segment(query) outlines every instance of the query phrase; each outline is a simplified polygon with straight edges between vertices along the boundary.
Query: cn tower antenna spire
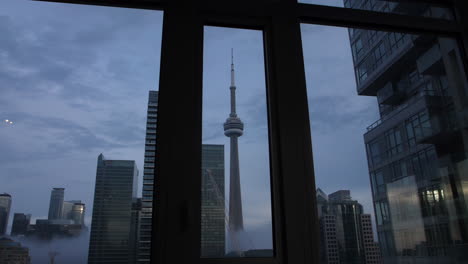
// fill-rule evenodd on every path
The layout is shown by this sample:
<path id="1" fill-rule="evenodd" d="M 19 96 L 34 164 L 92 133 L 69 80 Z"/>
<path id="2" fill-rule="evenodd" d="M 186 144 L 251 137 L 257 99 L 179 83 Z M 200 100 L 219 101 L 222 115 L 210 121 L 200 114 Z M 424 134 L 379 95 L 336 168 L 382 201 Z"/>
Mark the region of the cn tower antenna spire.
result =
<path id="1" fill-rule="evenodd" d="M 235 83 L 234 68 L 234 60 L 233 47 L 231 50 L 231 87 L 235 87 Z"/>

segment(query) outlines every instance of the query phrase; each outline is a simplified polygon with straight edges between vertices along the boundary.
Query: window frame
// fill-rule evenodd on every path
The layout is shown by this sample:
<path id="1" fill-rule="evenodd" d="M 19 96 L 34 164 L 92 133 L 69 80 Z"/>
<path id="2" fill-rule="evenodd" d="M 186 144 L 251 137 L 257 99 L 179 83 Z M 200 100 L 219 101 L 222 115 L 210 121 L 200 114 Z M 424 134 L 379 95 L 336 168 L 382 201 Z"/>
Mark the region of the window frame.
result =
<path id="1" fill-rule="evenodd" d="M 319 262 L 319 240 L 318 223 L 315 199 L 315 187 L 310 128 L 300 27 L 300 23 L 347 27 L 358 27 L 364 29 L 410 33 L 425 33 L 453 37 L 459 42 L 465 65 L 468 61 L 466 55 L 468 48 L 468 0 L 410 0 L 414 2 L 428 2 L 454 8 L 456 21 L 452 21 L 379 12 L 299 3 L 295 0 L 234 0 L 230 1 L 202 0 L 193 1 L 179 0 L 38 0 L 43 1 L 158 10 L 164 11 L 163 33 L 161 55 L 160 82 L 160 98 L 158 116 L 156 168 L 156 181 L 153 217 L 152 263 L 164 264 L 175 263 L 283 263 L 306 264 Z M 200 256 L 201 152 L 203 44 L 203 26 L 220 26 L 262 30 L 264 35 L 270 149 L 273 232 L 275 256 L 271 258 L 203 259 Z M 173 58 L 184 58 L 183 64 Z M 175 153 L 173 149 L 185 149 Z M 174 167 L 179 169 L 174 176 Z M 182 159 L 184 166 L 179 166 Z"/>

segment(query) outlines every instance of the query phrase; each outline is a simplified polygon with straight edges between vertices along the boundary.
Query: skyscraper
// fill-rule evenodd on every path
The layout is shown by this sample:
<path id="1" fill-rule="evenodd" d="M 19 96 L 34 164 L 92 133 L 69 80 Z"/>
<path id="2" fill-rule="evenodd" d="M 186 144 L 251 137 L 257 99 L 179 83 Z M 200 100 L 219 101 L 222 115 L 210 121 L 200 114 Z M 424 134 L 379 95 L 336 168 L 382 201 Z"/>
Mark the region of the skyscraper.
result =
<path id="1" fill-rule="evenodd" d="M 6 234 L 7 229 L 8 225 L 9 215 L 11 207 L 11 200 L 12 202 L 11 195 L 4 193 L 0 195 L 0 236 Z"/>
<path id="2" fill-rule="evenodd" d="M 68 201 L 64 201 L 63 203 L 62 212 L 62 219 L 71 219 L 71 215 L 73 206 L 75 203 L 81 203 L 81 201 L 79 200 L 72 200 Z"/>
<path id="3" fill-rule="evenodd" d="M 51 192 L 50 202 L 49 206 L 48 219 L 50 220 L 61 219 L 62 217 L 63 206 L 64 198 L 64 188 L 54 188 Z"/>
<path id="4" fill-rule="evenodd" d="M 11 264 L 31 264 L 29 253 L 29 249 L 21 246 L 21 244 L 3 236 L 0 240 L 0 263 Z"/>
<path id="5" fill-rule="evenodd" d="M 138 171 L 135 161 L 125 160 L 106 160 L 101 153 L 98 158 L 94 199 L 90 240 L 89 246 L 88 263 L 133 263 L 134 257 L 134 243 L 132 221 L 132 205 L 137 194 L 137 185 Z"/>
<path id="6" fill-rule="evenodd" d="M 84 203 L 76 202 L 75 202 L 72 207 L 71 213 L 70 214 L 70 218 L 73 222 L 75 224 L 84 225 L 85 210 L 86 208 Z"/>
<path id="7" fill-rule="evenodd" d="M 72 200 L 63 202 L 62 219 L 65 219 L 72 220 L 74 224 L 79 224 L 83 225 L 84 223 L 85 208 L 85 204 L 80 201 L 82 200 Z"/>
<path id="8" fill-rule="evenodd" d="M 201 219 L 201 257 L 220 257 L 225 255 L 225 203 L 224 166 L 224 145 L 214 145 L 202 144 L 202 206 L 201 210 L 202 214 Z"/>
<path id="9" fill-rule="evenodd" d="M 364 214 L 362 205 L 357 201 L 352 199 L 349 190 L 341 190 L 327 196 L 322 190 L 317 189 L 317 204 L 320 228 L 320 239 L 321 263 L 332 264 L 381 264 L 380 251 L 377 242 L 374 241 L 370 214 Z"/>
<path id="10" fill-rule="evenodd" d="M 376 96 L 379 107 L 380 119 L 369 126 L 364 136 L 366 146 L 378 235 L 385 263 L 467 263 L 468 259 L 466 252 L 468 248 L 467 184 L 467 163 L 468 137 L 466 127 L 466 90 L 467 85 L 462 55 L 453 39 L 428 35 L 415 35 L 393 32 L 380 32 L 372 30 L 350 29 L 349 34 L 353 55 L 358 95 Z M 344 6 L 349 7 L 422 16 L 430 14 L 434 17 L 449 18 L 450 13 L 431 4 L 415 3 L 410 6 L 402 1 L 374 1 L 370 6 L 368 1 L 346 0 Z"/>
<path id="11" fill-rule="evenodd" d="M 30 224 L 31 215 L 30 214 L 16 213 L 14 215 L 11 233 L 11 236 L 24 235 L 26 235 Z"/>
<path id="12" fill-rule="evenodd" d="M 132 203 L 131 222 L 131 231 L 130 229 L 131 235 L 130 234 L 131 247 L 132 255 L 133 259 L 130 259 L 131 263 L 138 263 L 138 256 L 139 258 L 138 251 L 139 241 L 141 222 L 140 224 L 141 218 L 141 198 L 135 198 Z"/>
<path id="13" fill-rule="evenodd" d="M 238 141 L 238 137 L 242 136 L 244 128 L 244 124 L 237 115 L 236 110 L 236 98 L 235 94 L 236 88 L 235 83 L 233 55 L 232 57 L 231 66 L 231 83 L 230 88 L 231 108 L 231 112 L 224 125 L 225 135 L 230 138 L 230 179 L 229 214 L 229 228 L 231 239 L 235 239 L 239 232 L 243 231 L 243 220 L 242 205 L 240 181 L 239 158 Z M 242 249 L 238 248 L 233 251 L 239 251 Z"/>
<path id="14" fill-rule="evenodd" d="M 138 244 L 138 257 L 137 259 L 138 263 L 149 263 L 150 259 L 151 240 L 153 195 L 154 182 L 155 164 L 156 142 L 157 119 L 158 105 L 158 91 L 149 91 L 148 107 L 147 112 L 146 134 L 145 147 L 143 181 L 141 205 L 140 221 Z"/>

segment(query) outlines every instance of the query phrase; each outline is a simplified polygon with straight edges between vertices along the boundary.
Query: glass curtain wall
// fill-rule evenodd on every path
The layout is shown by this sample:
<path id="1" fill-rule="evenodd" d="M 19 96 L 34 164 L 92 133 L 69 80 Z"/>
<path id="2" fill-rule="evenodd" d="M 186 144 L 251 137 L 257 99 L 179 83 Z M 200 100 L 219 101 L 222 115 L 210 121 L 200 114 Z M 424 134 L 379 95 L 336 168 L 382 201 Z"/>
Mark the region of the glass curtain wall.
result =
<path id="1" fill-rule="evenodd" d="M 310 25 L 303 24 L 302 33 L 313 147 L 316 184 L 318 188 L 316 194 L 320 228 L 320 241 L 321 263 L 464 263 L 468 261 L 466 185 L 467 181 L 467 137 L 465 116 L 467 84 L 461 55 L 456 40 L 434 35 L 424 35 Z"/>

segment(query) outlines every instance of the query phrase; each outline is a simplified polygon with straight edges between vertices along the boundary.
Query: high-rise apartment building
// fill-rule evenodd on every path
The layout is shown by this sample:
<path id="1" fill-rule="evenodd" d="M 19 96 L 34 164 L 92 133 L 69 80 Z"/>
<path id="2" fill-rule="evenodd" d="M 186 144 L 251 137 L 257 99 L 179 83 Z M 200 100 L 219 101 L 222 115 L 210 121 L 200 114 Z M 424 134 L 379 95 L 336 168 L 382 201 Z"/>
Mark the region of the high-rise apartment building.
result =
<path id="1" fill-rule="evenodd" d="M 61 219 L 62 217 L 63 206 L 64 198 L 64 188 L 54 188 L 51 192 L 50 202 L 49 206 L 48 219 L 50 220 Z"/>
<path id="2" fill-rule="evenodd" d="M 467 193 L 468 173 L 467 152 L 468 148 L 467 119 L 468 106 L 461 95 L 466 94 L 467 86 L 462 57 L 455 41 L 449 38 L 426 35 L 416 35 L 392 32 L 381 32 L 370 30 L 350 29 L 349 34 L 353 55 L 358 95 L 377 96 L 380 119 L 368 127 L 364 136 L 373 195 L 378 235 L 384 263 L 468 263 L 468 234 Z M 344 0 L 346 7 L 437 17 L 450 17 L 449 13 L 433 5 L 420 3 L 409 5 L 403 1 L 374 1 Z"/>
<path id="3" fill-rule="evenodd" d="M 214 145 L 202 144 L 202 183 L 201 234 L 201 256 L 206 257 L 219 257 L 225 255 L 225 220 L 226 216 L 225 211 L 225 188 L 224 183 L 225 179 L 224 175 L 225 171 L 224 160 L 224 145 Z"/>
<path id="4" fill-rule="evenodd" d="M 317 203 L 320 231 L 320 241 L 321 263 L 328 264 L 381 264 L 380 251 L 378 245 L 374 240 L 370 214 L 364 214 L 362 205 L 357 201 L 352 199 L 349 190 L 341 190 L 327 196 L 322 190 L 317 189 Z"/>
<path id="5" fill-rule="evenodd" d="M 137 259 L 138 263 L 149 263 L 150 259 L 151 241 L 152 220 L 153 202 L 153 197 L 155 164 L 156 142 L 157 119 L 158 107 L 158 91 L 149 91 L 149 97 L 148 101 L 146 130 L 145 147 L 144 161 L 143 182 L 141 204 L 140 222 L 138 244 L 138 255 Z"/>
<path id="6" fill-rule="evenodd" d="M 2 193 L 4 194 L 0 194 L 0 236 L 5 235 L 7 231 L 9 216 L 9 215 L 11 208 L 11 204 L 12 200 L 11 195 L 10 195 L 6 193 Z"/>
<path id="7" fill-rule="evenodd" d="M 135 161 L 127 160 L 106 160 L 102 154 L 98 156 L 95 190 L 92 218 L 90 241 L 89 246 L 88 263 L 133 263 L 136 253 L 134 249 L 136 241 L 134 233 L 131 233 L 136 229 L 131 225 L 135 224 L 132 217 L 132 206 L 137 194 L 137 188 L 138 170 Z"/>
<path id="8" fill-rule="evenodd" d="M 0 263 L 5 264 L 30 264 L 31 260 L 29 254 L 29 249 L 21 246 L 21 244 L 3 236 L 0 240 Z"/>
<path id="9" fill-rule="evenodd" d="M 361 228 L 361 232 L 362 240 L 364 245 L 365 263 L 368 264 L 381 264 L 382 262 L 380 247 L 378 243 L 374 239 L 374 235 L 371 218 L 371 214 L 361 214 L 360 217 L 359 225 Z"/>
<path id="10" fill-rule="evenodd" d="M 28 231 L 28 228 L 30 224 L 31 216 L 30 214 L 16 213 L 14 215 L 11 233 L 11 236 L 26 235 Z"/>

